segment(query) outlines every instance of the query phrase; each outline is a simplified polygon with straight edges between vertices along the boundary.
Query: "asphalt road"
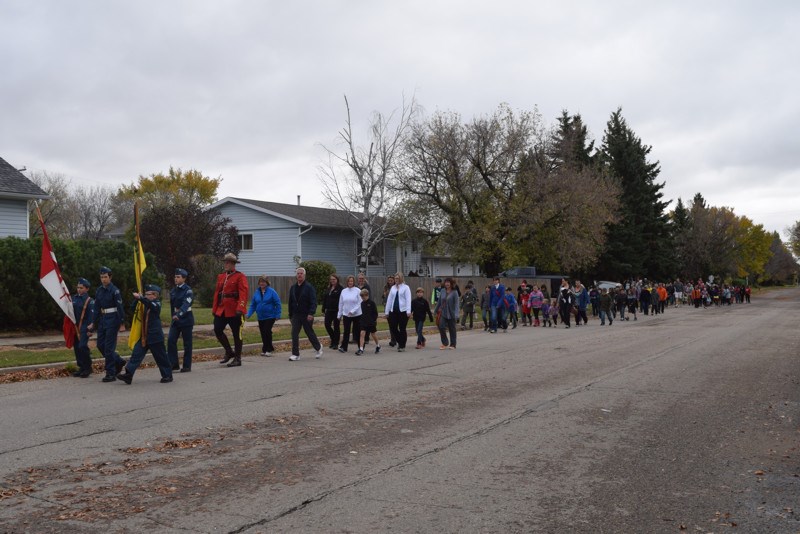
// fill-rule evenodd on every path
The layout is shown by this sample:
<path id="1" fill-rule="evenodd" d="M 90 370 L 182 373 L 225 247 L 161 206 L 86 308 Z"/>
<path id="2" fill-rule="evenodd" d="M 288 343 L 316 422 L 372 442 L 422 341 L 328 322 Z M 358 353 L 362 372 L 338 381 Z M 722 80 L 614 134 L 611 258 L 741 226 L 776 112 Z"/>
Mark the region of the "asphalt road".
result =
<path id="1" fill-rule="evenodd" d="M 0 532 L 535 532 L 800 532 L 800 355 L 798 289 L 771 292 L 750 304 L 714 309 L 669 309 L 665 315 L 601 327 L 596 320 L 581 328 L 522 328 L 494 335 L 476 331 L 460 335 L 457 351 L 440 351 L 433 335 L 426 349 L 357 356 L 328 353 L 319 361 L 307 349 L 298 363 L 281 358 L 246 357 L 242 367 L 229 369 L 202 362 L 170 384 L 160 384 L 154 368 L 138 372 L 132 386 L 71 378 L 0 385 Z"/>

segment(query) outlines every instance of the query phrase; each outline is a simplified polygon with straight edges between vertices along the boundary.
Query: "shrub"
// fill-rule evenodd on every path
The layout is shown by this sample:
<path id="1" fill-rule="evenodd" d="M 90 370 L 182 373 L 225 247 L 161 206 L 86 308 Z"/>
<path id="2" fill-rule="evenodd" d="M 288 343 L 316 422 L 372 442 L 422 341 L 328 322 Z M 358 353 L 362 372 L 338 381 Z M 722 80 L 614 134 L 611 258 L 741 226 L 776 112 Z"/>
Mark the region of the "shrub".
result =
<path id="1" fill-rule="evenodd" d="M 336 272 L 335 267 L 330 263 L 319 260 L 308 260 L 300 263 L 299 266 L 306 269 L 306 281 L 314 286 L 316 290 L 318 304 L 320 299 L 329 283 L 329 279 L 330 275 Z"/>

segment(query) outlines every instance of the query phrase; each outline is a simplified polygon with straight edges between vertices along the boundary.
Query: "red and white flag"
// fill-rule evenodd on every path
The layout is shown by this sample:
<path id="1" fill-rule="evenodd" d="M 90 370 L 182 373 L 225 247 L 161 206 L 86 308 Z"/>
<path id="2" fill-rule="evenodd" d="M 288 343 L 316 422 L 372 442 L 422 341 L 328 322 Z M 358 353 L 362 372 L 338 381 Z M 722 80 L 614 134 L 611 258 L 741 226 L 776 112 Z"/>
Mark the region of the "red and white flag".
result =
<path id="1" fill-rule="evenodd" d="M 70 293 L 61 275 L 59 267 L 42 218 L 37 206 L 37 214 L 42 228 L 43 236 L 42 251 L 40 271 L 40 282 L 64 312 L 65 316 L 62 330 L 64 334 L 66 344 L 69 349 L 73 346 L 76 336 L 76 321 Z"/>

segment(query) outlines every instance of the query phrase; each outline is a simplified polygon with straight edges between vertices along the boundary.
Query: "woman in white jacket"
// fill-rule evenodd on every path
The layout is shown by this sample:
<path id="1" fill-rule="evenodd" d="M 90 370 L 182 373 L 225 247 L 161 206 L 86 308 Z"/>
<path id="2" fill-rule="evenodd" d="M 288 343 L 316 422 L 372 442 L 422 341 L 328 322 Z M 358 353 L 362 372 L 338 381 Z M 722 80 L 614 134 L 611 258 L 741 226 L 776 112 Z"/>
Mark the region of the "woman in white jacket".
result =
<path id="1" fill-rule="evenodd" d="M 343 335 L 341 344 L 338 350 L 342 353 L 347 352 L 348 345 L 352 328 L 355 340 L 360 338 L 360 328 L 359 319 L 362 313 L 361 304 L 360 288 L 355 286 L 355 278 L 352 274 L 346 277 L 346 286 L 341 292 L 338 310 L 338 318 L 343 320 Z"/>
<path id="2" fill-rule="evenodd" d="M 411 312 L 411 292 L 409 286 L 404 283 L 404 275 L 399 272 L 394 275 L 395 283 L 390 290 L 386 300 L 385 314 L 388 320 L 390 328 L 392 332 L 392 337 L 396 340 L 398 347 L 398 352 L 404 352 L 407 339 L 407 325 Z"/>

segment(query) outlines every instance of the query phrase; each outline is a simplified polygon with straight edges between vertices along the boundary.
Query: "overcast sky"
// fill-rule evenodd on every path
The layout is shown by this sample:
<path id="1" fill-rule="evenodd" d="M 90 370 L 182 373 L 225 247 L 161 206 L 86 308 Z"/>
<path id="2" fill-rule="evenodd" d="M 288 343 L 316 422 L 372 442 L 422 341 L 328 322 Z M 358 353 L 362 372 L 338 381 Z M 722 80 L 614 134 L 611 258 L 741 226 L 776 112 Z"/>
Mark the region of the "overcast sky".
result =
<path id="1" fill-rule="evenodd" d="M 317 168 L 325 159 L 320 143 L 333 146 L 345 115 L 343 94 L 350 99 L 355 128 L 365 131 L 371 111 L 391 112 L 413 93 L 428 115 L 438 109 L 459 112 L 465 120 L 494 111 L 502 101 L 519 111 L 537 108 L 549 124 L 564 110 L 581 114 L 599 144 L 610 113 L 619 107 L 631 127 L 652 148 L 651 159 L 660 161 L 666 199 L 690 199 L 699 190 L 711 205 L 727 206 L 778 232 L 800 217 L 800 2 L 682 1 L 659 2 L 581 1 L 530 2 L 416 1 L 142 1 L 0 0 L 0 156 L 18 167 L 64 174 L 76 185 L 117 185 L 175 166 L 222 178 L 220 195 L 282 202 L 324 206 Z"/>

